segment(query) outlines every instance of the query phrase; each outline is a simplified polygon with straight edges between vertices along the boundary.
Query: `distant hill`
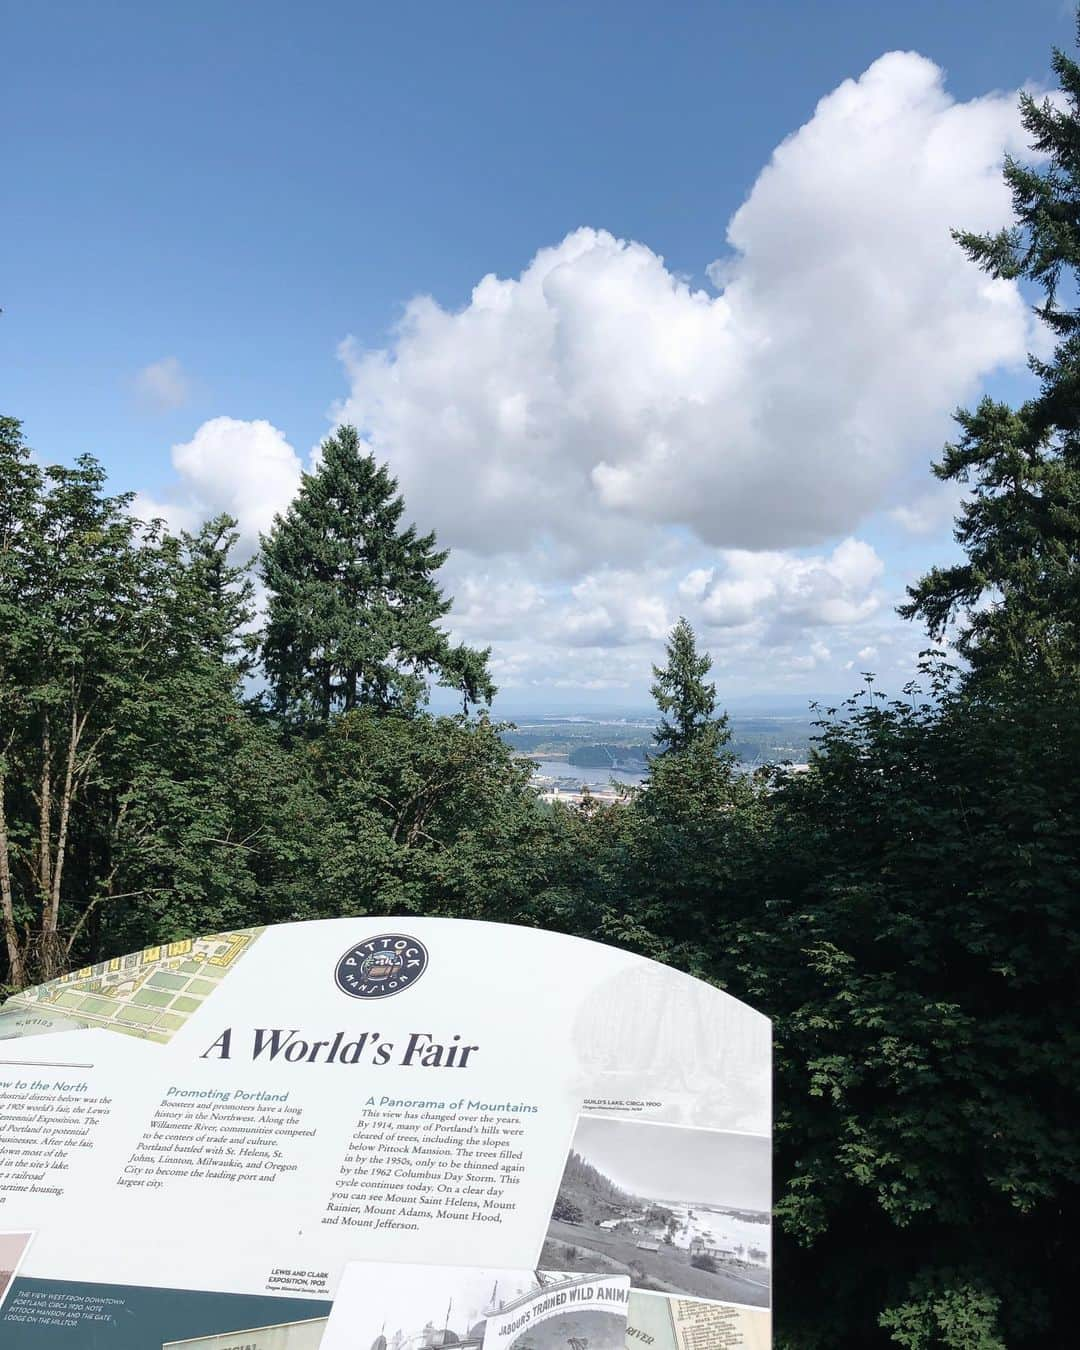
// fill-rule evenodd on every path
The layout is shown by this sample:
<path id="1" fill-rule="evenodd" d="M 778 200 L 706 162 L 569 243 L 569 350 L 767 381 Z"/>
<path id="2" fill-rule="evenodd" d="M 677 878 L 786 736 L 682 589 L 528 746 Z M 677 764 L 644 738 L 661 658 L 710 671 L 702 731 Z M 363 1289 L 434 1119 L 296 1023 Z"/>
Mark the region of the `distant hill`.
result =
<path id="1" fill-rule="evenodd" d="M 644 772 L 648 757 L 655 749 L 651 736 L 651 726 L 640 722 L 619 724 L 609 720 L 589 721 L 585 719 L 562 721 L 551 719 L 538 726 L 536 722 L 503 731 L 503 739 L 515 751 L 536 756 L 566 757 L 569 763 L 579 767 L 604 770 L 615 766 Z M 783 761 L 806 762 L 815 736 L 815 728 L 810 717 L 736 715 L 730 721 L 732 738 L 726 748 L 741 762 L 749 764 Z"/>
<path id="2" fill-rule="evenodd" d="M 568 752 L 568 763 L 582 767 L 596 767 L 607 768 L 616 766 L 627 767 L 632 765 L 636 769 L 643 769 L 647 766 L 648 756 L 652 748 L 648 743 L 632 744 L 595 743 L 575 747 Z"/>

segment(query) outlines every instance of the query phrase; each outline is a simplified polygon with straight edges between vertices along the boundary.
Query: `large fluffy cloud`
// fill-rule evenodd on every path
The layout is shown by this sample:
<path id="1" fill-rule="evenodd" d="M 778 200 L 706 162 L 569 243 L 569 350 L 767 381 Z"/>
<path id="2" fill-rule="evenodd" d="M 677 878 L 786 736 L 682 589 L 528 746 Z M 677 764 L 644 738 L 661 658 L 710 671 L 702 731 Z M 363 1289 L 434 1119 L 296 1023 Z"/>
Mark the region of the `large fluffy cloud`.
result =
<path id="1" fill-rule="evenodd" d="M 352 391 L 336 413 L 356 424 L 401 476 L 412 507 L 451 544 L 495 554 L 552 536 L 578 548 L 625 548 L 636 524 L 688 525 L 709 545 L 746 548 L 805 546 L 848 531 L 884 501 L 913 459 L 924 462 L 947 428 L 949 411 L 991 370 L 1021 361 L 1031 337 L 1026 309 L 1015 284 L 990 280 L 969 262 L 950 236 L 950 227 L 995 228 L 1010 215 L 1000 171 L 1003 149 L 1022 150 L 1013 95 L 956 103 L 944 90 L 941 70 L 918 54 L 891 53 L 823 99 L 809 122 L 779 147 L 727 229 L 728 255 L 708 270 L 721 293 L 695 288 L 670 272 L 650 247 L 582 228 L 538 253 L 516 280 L 485 276 L 462 311 L 449 312 L 427 296 L 410 303 L 390 350 L 342 349 Z"/>
<path id="2" fill-rule="evenodd" d="M 927 493 L 923 469 L 949 431 L 949 413 L 997 369 L 1017 365 L 1038 339 L 1016 284 L 991 281 L 966 259 L 950 228 L 995 229 L 1009 219 L 1010 203 L 999 173 L 1003 152 L 1024 153 L 1013 94 L 955 102 L 935 64 L 913 53 L 890 53 L 822 99 L 810 120 L 778 147 L 729 225 L 700 285 L 674 274 L 650 247 L 586 227 L 539 251 L 516 278 L 483 277 L 462 309 L 450 312 L 430 296 L 412 299 L 389 347 L 369 352 L 348 341 L 340 349 L 350 387 L 332 419 L 353 422 L 400 479 L 411 517 L 454 549 L 447 573 L 457 634 L 495 644 L 495 674 L 505 685 L 643 690 L 662 635 L 684 611 L 704 633 L 720 668 L 771 684 L 872 659 L 909 666 L 919 635 L 903 636 L 889 605 L 900 585 L 861 533 L 876 513 L 915 533 L 940 531 L 953 500 L 946 491 Z M 224 508 L 239 516 L 249 546 L 297 490 L 301 459 L 272 425 L 217 417 L 172 451 L 179 482 L 163 508 L 178 522 Z"/>
<path id="3" fill-rule="evenodd" d="M 449 618 L 456 635 L 472 642 L 493 643 L 496 679 L 506 687 L 537 686 L 634 691 L 641 703 L 664 639 L 679 615 L 686 615 L 713 656 L 725 689 L 781 686 L 792 676 L 840 671 L 872 635 L 886 650 L 896 642 L 899 626 L 882 593 L 883 560 L 868 543 L 848 537 L 828 553 L 799 555 L 778 551 L 719 550 L 707 554 L 686 545 L 664 561 L 629 567 L 599 566 L 568 585 L 555 574 L 538 581 L 533 557 L 506 559 L 496 572 L 468 554 L 452 558 L 447 583 L 459 600 Z M 904 649 L 908 663 L 918 644 L 913 637 Z"/>
<path id="4" fill-rule="evenodd" d="M 875 585 L 885 569 L 882 560 L 869 544 L 849 537 L 828 556 L 799 557 L 777 552 L 726 551 L 720 568 L 695 570 L 685 577 L 679 588 L 682 597 L 693 602 L 706 625 L 721 628 L 737 628 L 767 620 L 776 627 L 807 628 L 858 624 L 875 613 L 882 602 Z"/>

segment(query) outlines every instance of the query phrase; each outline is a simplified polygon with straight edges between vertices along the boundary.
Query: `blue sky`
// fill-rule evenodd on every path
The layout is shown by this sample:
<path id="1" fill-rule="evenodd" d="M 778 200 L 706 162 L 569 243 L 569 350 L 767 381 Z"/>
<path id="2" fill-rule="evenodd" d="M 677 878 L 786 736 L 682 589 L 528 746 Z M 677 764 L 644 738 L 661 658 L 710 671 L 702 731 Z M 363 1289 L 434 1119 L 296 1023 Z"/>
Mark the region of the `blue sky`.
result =
<path id="1" fill-rule="evenodd" d="M 846 407 L 820 374 L 798 386 L 795 341 L 816 360 L 836 340 L 839 383 L 873 389 L 918 318 L 856 330 L 888 277 L 941 275 L 927 294 L 953 294 L 954 263 L 927 255 L 915 226 L 881 238 L 911 204 L 904 166 L 927 164 L 927 239 L 944 238 L 935 209 L 994 215 L 984 163 L 1020 84 L 1048 85 L 1050 45 L 1071 45 L 1072 19 L 1060 0 L 1003 3 L 511 4 L 60 4 L 6 5 L 3 130 L 5 203 L 0 231 L 0 408 L 24 419 L 28 438 L 46 460 L 98 453 L 119 489 L 135 490 L 182 525 L 206 508 L 252 504 L 251 535 L 290 477 L 339 414 L 356 418 L 402 478 L 409 504 L 456 549 L 448 582 L 459 596 L 459 632 L 493 646 L 507 701 L 526 708 L 640 704 L 665 622 L 687 607 L 716 655 L 721 686 L 737 694 L 833 690 L 875 660 L 894 682 L 910 654 L 887 615 L 905 579 L 949 550 L 947 514 L 918 499 L 924 467 L 948 431 L 947 408 L 980 391 L 1021 391 L 1024 334 L 1015 308 L 977 357 L 959 353 L 893 445 L 866 441 L 858 474 L 843 465 L 864 435 L 868 409 Z M 900 379 L 914 383 L 965 317 L 981 330 L 1008 305 L 967 290 L 931 345 L 899 354 Z M 862 282 L 842 263 L 836 305 L 822 299 L 822 270 L 874 247 L 884 250 L 855 309 L 839 314 Z M 805 298 L 805 324 L 775 360 L 742 363 Z M 865 196 L 828 166 L 846 158 L 847 118 L 862 123 L 849 162 L 865 157 Z M 818 102 L 873 68 L 852 108 L 815 120 Z M 733 317 L 703 310 L 729 282 L 708 264 L 734 257 Z M 767 457 L 806 424 L 820 437 L 812 456 Z M 873 65 L 887 52 L 916 52 L 943 71 L 936 94 L 923 65 Z M 523 464 L 568 492 L 505 489 Z M 809 125 L 791 164 L 763 176 L 776 147 Z M 481 300 L 481 318 L 472 288 L 490 273 L 521 290 Z M 782 239 L 791 200 L 789 253 L 821 255 L 789 277 Z M 538 301 L 523 278 L 539 250 L 564 250 L 532 274 Z M 827 207 L 850 190 L 851 234 Z M 640 318 L 651 363 L 626 353 Z M 731 217 L 750 199 L 740 242 L 725 238 Z M 880 149 L 864 133 L 877 108 L 886 120 Z M 398 326 L 415 296 L 432 296 L 433 306 Z M 881 343 L 875 367 L 852 355 Z M 728 430 L 748 405 L 755 427 Z M 940 174 L 940 154 L 956 154 L 957 169 Z M 581 226 L 606 234 L 565 242 Z M 552 366 L 534 386 L 522 371 Z M 747 502 L 771 499 L 761 521 Z"/>

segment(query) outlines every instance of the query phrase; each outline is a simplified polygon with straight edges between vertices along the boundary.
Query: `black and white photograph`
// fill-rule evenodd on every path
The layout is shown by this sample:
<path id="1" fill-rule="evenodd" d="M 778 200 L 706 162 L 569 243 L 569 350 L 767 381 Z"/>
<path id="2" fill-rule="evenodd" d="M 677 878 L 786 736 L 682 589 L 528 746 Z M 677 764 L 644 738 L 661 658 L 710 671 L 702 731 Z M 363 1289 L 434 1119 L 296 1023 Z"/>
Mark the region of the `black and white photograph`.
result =
<path id="1" fill-rule="evenodd" d="M 624 1350 L 630 1282 L 610 1274 L 365 1263 L 351 1263 L 343 1275 L 320 1350 L 518 1350 Z"/>
<path id="2" fill-rule="evenodd" d="M 770 1140 L 763 1136 L 588 1116 L 579 1119 L 539 1261 L 546 1269 L 601 1270 L 629 1276 L 635 1289 L 762 1307 L 769 1307 L 771 1281 Z"/>

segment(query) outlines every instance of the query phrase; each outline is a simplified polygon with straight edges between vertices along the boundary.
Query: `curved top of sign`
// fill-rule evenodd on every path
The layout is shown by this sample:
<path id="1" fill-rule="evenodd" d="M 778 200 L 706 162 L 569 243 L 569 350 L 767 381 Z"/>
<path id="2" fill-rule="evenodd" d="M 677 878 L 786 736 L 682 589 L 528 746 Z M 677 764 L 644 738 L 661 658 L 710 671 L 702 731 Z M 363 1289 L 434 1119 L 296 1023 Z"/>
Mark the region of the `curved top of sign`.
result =
<path id="1" fill-rule="evenodd" d="M 14 995 L 0 1008 L 0 1038 L 87 1028 L 105 1029 L 153 1044 L 167 1044 L 213 1023 L 215 1009 L 240 1007 L 260 1021 L 299 1020 L 310 1026 L 314 1009 L 353 1016 L 359 1010 L 343 1000 L 383 1004 L 378 1017 L 398 1023 L 450 1009 L 475 1040 L 484 1026 L 502 1042 L 526 1037 L 575 1061 L 596 1087 L 642 1078 L 680 1094 L 692 1085 L 692 1098 L 680 1111 L 716 1128 L 769 1129 L 770 1022 L 763 1015 L 711 985 L 644 957 L 581 938 L 517 925 L 410 915 L 313 920 L 229 931 L 153 946 L 88 967 Z"/>
<path id="2" fill-rule="evenodd" d="M 148 947 L 15 994 L 0 1009 L 0 1109 L 16 1131 L 44 1128 L 56 1152 L 23 1160 L 30 1185 L 0 1177 L 3 1219 L 34 1235 L 14 1289 L 0 1308 L 0 1339 L 16 1348 L 51 1344 L 24 1332 L 20 1300 L 36 1282 L 148 1289 L 172 1287 L 205 1295 L 304 1300 L 332 1298 L 350 1261 L 605 1272 L 663 1299 L 701 1300 L 703 1306 L 767 1311 L 770 1299 L 770 1023 L 762 1014 L 712 986 L 641 956 L 551 931 L 471 920 L 379 915 L 309 921 L 235 930 Z M 195 1316 L 162 1325 L 161 1343 L 199 1341 Z"/>

